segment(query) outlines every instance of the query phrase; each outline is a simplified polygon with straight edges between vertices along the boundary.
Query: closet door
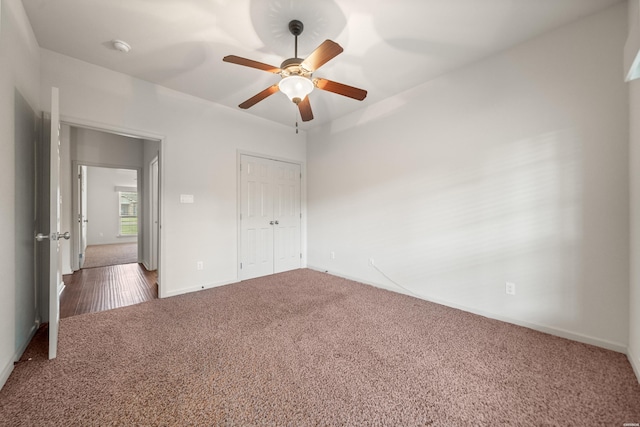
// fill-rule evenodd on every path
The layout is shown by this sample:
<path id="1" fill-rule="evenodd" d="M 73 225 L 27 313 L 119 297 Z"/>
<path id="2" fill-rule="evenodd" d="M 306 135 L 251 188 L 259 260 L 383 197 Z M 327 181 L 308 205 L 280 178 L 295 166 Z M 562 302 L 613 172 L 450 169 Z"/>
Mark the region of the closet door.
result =
<path id="1" fill-rule="evenodd" d="M 273 170 L 274 174 L 274 197 L 273 201 L 275 222 L 274 249 L 274 273 L 300 268 L 301 259 L 300 234 L 301 214 L 300 191 L 301 176 L 300 165 L 281 162 L 274 162 Z"/>
<path id="2" fill-rule="evenodd" d="M 267 275 L 273 273 L 273 237 L 274 233 L 273 218 L 273 199 L 271 167 L 270 160 L 247 156 L 241 156 L 241 232 L 241 260 L 240 279 L 247 279 Z"/>
<path id="3" fill-rule="evenodd" d="M 240 279 L 243 280 L 299 268 L 301 263 L 301 210 L 300 165 L 245 155 L 241 155 L 240 171 L 241 175 L 240 204 L 241 213 L 240 218 Z"/>

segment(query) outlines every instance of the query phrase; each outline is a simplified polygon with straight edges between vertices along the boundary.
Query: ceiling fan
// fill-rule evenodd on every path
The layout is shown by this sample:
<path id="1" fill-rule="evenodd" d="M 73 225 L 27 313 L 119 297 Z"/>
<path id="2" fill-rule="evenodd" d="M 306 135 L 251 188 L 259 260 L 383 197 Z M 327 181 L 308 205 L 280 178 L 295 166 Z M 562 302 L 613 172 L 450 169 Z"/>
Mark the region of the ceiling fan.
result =
<path id="1" fill-rule="evenodd" d="M 284 93 L 298 108 L 303 121 L 309 121 L 313 119 L 313 115 L 309 100 L 308 95 L 315 88 L 338 94 L 361 101 L 366 97 L 368 91 L 322 78 L 313 78 L 312 74 L 319 68 L 333 58 L 343 52 L 343 48 L 338 44 L 330 40 L 326 40 L 319 46 L 305 59 L 298 58 L 298 37 L 302 32 L 304 27 L 302 22 L 298 20 L 291 20 L 288 25 L 289 30 L 295 37 L 295 57 L 284 60 L 279 68 L 263 63 L 233 55 L 225 56 L 222 61 L 254 68 L 280 75 L 282 79 L 277 83 L 260 92 L 239 105 L 243 109 L 247 109 L 275 93 L 279 91 Z"/>

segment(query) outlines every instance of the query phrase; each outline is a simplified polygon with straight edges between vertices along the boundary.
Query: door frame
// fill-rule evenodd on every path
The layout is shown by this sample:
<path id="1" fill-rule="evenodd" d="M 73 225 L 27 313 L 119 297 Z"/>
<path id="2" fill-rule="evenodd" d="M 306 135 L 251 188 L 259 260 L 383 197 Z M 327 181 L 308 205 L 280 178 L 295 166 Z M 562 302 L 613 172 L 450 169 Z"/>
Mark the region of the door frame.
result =
<path id="1" fill-rule="evenodd" d="M 159 225 L 159 157 L 155 156 L 149 164 L 149 181 L 150 185 L 149 204 L 149 211 L 147 215 L 150 232 L 149 235 L 150 253 L 149 266 L 151 270 L 156 270 L 158 265 L 158 247 Z"/>
<path id="2" fill-rule="evenodd" d="M 91 162 L 75 160 L 71 162 L 72 180 L 72 189 L 71 193 L 72 203 L 72 212 L 71 217 L 72 227 L 78 234 L 73 240 L 71 246 L 72 253 L 71 255 L 72 263 L 71 267 L 74 272 L 80 269 L 78 256 L 80 252 L 79 241 L 82 224 L 78 224 L 77 220 L 80 213 L 80 201 L 78 195 L 80 193 L 77 172 L 79 167 L 83 166 L 89 168 L 96 167 L 101 168 L 114 169 L 135 170 L 137 173 L 137 189 L 138 193 L 142 193 L 141 188 L 142 179 L 140 178 L 142 174 L 142 168 L 123 165 L 117 165 L 95 162 Z M 142 227 L 139 227 L 138 236 L 138 262 L 140 258 L 140 236 L 142 233 Z M 138 217 L 143 217 L 145 214 L 143 206 L 140 204 Z"/>
<path id="3" fill-rule="evenodd" d="M 77 266 L 79 270 L 83 267 L 85 259 L 87 243 L 88 223 L 87 215 L 88 203 L 88 179 L 87 175 L 88 171 L 88 166 L 82 165 L 76 165 L 74 168 L 72 165 L 72 173 L 78 173 L 78 179 L 74 181 L 77 183 L 77 190 L 72 192 L 72 197 L 76 195 L 76 202 L 74 208 L 76 208 L 78 223 L 78 233 L 77 238 L 73 240 L 78 245 L 78 249 L 74 253 L 74 258 L 79 262 Z M 76 272 L 75 263 L 72 267 L 72 270 Z M 79 259 L 79 255 L 82 255 L 82 260 Z M 71 220 L 73 223 L 73 213 Z"/>
<path id="4" fill-rule="evenodd" d="M 242 197 L 242 188 L 241 181 L 242 175 L 240 170 L 241 160 L 243 155 L 256 157 L 268 160 L 272 160 L 299 165 L 302 176 L 300 186 L 300 207 L 302 216 L 300 222 L 300 249 L 302 253 L 300 268 L 307 268 L 307 205 L 306 182 L 306 171 L 305 162 L 303 161 L 256 152 L 238 149 L 236 152 L 237 156 L 236 161 L 236 209 L 237 249 L 236 276 L 237 281 L 241 281 L 241 271 L 240 264 L 242 260 L 242 255 L 241 222 L 240 218 Z"/>
<path id="5" fill-rule="evenodd" d="M 163 267 L 165 264 L 163 247 L 164 245 L 164 234 L 162 230 L 162 223 L 164 216 L 164 184 L 165 180 L 164 171 L 164 162 L 166 146 L 166 139 L 164 135 L 151 132 L 121 127 L 65 115 L 60 114 L 60 122 L 69 126 L 83 128 L 103 132 L 124 136 L 155 141 L 159 142 L 158 167 L 159 171 L 158 176 L 158 255 L 157 275 L 158 297 L 161 298 L 167 297 L 165 289 L 162 285 Z M 116 165 L 94 164 L 87 162 L 77 162 L 77 164 L 83 164 L 88 166 L 109 167 L 138 169 L 139 182 L 143 171 L 139 168 L 124 167 Z M 72 179 L 73 186 L 77 185 L 77 179 Z M 71 166 L 73 171 L 74 165 Z M 76 211 L 73 215 L 77 215 Z"/>

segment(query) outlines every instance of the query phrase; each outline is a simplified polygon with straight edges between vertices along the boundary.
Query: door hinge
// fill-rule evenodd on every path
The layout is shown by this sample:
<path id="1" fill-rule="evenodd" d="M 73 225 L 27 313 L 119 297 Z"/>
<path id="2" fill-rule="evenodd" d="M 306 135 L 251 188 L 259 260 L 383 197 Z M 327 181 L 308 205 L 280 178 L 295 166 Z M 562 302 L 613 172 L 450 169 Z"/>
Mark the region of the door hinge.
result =
<path id="1" fill-rule="evenodd" d="M 300 215 L 300 218 L 302 218 L 302 213 L 298 214 Z"/>
<path id="2" fill-rule="evenodd" d="M 300 253 L 300 259 L 302 259 L 302 253 Z"/>
<path id="3" fill-rule="evenodd" d="M 242 220 L 242 212 L 240 215 L 240 220 Z"/>
<path id="4" fill-rule="evenodd" d="M 243 267 L 243 265 L 241 262 L 240 264 L 240 269 L 244 268 Z"/>
<path id="5" fill-rule="evenodd" d="M 240 171 L 242 171 L 242 164 L 240 164 Z"/>

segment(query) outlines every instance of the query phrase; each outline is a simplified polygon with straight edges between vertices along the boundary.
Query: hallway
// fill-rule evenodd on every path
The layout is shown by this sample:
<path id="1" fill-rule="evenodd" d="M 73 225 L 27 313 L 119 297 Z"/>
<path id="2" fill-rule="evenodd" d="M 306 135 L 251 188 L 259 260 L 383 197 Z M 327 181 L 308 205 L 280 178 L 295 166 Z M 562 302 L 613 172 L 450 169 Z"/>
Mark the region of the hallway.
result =
<path id="1" fill-rule="evenodd" d="M 84 269 L 79 270 L 72 274 L 63 276 L 65 287 L 60 300 L 60 317 L 64 318 L 81 314 L 103 311 L 140 303 L 158 298 L 157 271 L 148 271 L 139 263 L 126 264 Z"/>

